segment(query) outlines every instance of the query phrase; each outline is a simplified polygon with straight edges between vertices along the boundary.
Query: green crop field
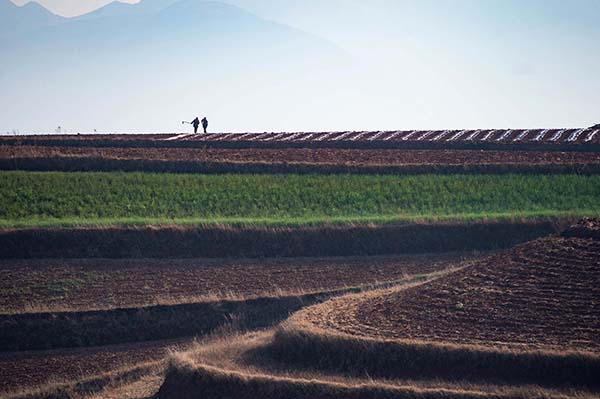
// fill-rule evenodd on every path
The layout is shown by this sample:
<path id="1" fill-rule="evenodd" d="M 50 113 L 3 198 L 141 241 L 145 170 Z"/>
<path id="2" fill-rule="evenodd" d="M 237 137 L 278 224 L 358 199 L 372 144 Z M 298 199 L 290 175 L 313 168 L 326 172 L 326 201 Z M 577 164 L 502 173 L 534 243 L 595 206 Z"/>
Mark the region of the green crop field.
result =
<path id="1" fill-rule="evenodd" d="M 600 176 L 558 175 L 431 175 L 409 176 L 321 175 L 188 175 L 132 173 L 64 173 L 0 172 L 0 227 L 113 225 L 150 224 L 208 224 L 213 223 L 279 225 L 292 225 L 353 222 L 386 222 L 424 220 L 472 220 L 510 218 L 528 218 L 596 215 L 600 213 Z"/>

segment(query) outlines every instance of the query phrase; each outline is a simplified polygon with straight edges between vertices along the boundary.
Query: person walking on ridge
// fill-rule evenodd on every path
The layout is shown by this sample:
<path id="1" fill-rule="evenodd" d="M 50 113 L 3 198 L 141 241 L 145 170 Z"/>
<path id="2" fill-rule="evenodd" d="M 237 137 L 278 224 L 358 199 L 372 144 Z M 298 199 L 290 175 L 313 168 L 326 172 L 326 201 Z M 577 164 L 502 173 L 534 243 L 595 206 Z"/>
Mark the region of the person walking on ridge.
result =
<path id="1" fill-rule="evenodd" d="M 197 117 L 190 123 L 193 125 L 194 129 L 194 134 L 197 134 L 198 132 L 198 128 L 200 124 L 198 117 Z"/>
<path id="2" fill-rule="evenodd" d="M 205 116 L 202 120 L 202 124 L 205 135 L 207 133 L 208 123 L 208 121 L 206 117 Z"/>

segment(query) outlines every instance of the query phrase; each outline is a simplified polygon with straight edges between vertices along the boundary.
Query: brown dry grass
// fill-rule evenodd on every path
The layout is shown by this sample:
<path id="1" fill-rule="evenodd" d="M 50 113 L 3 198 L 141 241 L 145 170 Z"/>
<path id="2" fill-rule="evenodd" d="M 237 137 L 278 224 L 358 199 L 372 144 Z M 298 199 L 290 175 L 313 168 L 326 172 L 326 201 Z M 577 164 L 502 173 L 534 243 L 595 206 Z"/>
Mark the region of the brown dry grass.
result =
<path id="1" fill-rule="evenodd" d="M 198 343 L 196 347 L 186 352 L 174 354 L 167 369 L 165 382 L 162 386 L 159 394 L 161 398 L 189 398 L 208 397 L 253 399 L 296 398 L 318 399 L 323 398 L 466 398 L 588 398 L 597 397 L 592 393 L 580 390 L 554 390 L 531 385 L 504 385 L 474 384 L 467 381 L 447 381 L 436 379 L 374 379 L 367 376 L 356 377 L 340 374 L 324 373 L 318 370 L 304 370 L 294 369 L 294 364 L 273 362 L 260 358 L 260 353 L 271 346 L 274 338 L 272 330 L 246 335 L 232 335 Z"/>
<path id="2" fill-rule="evenodd" d="M 1 398 L 10 399 L 99 399 L 107 399 L 111 397 L 116 399 L 135 398 L 142 399 L 144 395 L 151 396 L 157 391 L 163 379 L 166 363 L 165 361 L 144 363 L 122 368 L 118 368 L 113 371 L 92 376 L 86 376 L 73 380 L 65 380 L 55 379 L 38 388 L 30 389 L 22 389 L 4 392 Z"/>

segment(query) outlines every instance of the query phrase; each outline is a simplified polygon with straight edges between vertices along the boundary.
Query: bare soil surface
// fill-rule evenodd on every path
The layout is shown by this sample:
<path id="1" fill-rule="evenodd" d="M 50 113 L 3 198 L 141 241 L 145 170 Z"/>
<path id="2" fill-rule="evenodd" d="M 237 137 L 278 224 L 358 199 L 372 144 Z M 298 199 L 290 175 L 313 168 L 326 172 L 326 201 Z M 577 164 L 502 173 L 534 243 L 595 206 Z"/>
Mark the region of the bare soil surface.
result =
<path id="1" fill-rule="evenodd" d="M 132 307 L 191 302 L 203 300 L 238 299 L 294 293 L 307 293 L 396 280 L 410 274 L 424 274 L 443 269 L 460 261 L 466 255 L 452 254 L 441 255 L 331 258 L 302 258 L 247 260 L 210 260 L 206 259 L 184 260 L 105 260 L 101 259 L 75 260 L 54 259 L 50 260 L 0 260 L 0 313 L 73 310 L 107 309 L 117 307 Z"/>
<path id="2" fill-rule="evenodd" d="M 264 148 L 232 149 L 206 148 L 143 148 L 55 146 L 22 146 L 0 145 L 0 159 L 25 158 L 98 158 L 120 160 L 185 161 L 206 162 L 237 163 L 313 164 L 318 165 L 386 166 L 409 165 L 507 165 L 596 164 L 600 163 L 600 153 L 590 152 L 502 151 L 456 150 L 348 149 L 322 148 L 293 148 L 271 149 Z"/>
<path id="3" fill-rule="evenodd" d="M 206 293 L 222 293 L 224 299 L 228 292 L 238 297 L 257 296 L 289 290 L 300 292 L 330 289 L 396 280 L 412 275 L 419 275 L 445 269 L 482 255 L 445 254 L 435 255 L 379 257 L 278 259 L 252 260 L 55 260 L 1 261 L 0 266 L 0 283 L 2 287 L 2 308 L 4 312 L 98 308 L 109 306 L 141 306 L 155 303 L 157 297 L 169 298 L 170 303 L 197 298 Z M 54 382 L 70 381 L 146 362 L 162 360 L 172 347 L 186 347 L 192 340 L 186 339 L 75 349 L 63 349 L 44 351 L 0 352 L 0 393 L 31 388 Z M 67 281 L 79 281 L 80 286 L 69 285 L 71 292 L 60 294 L 49 288 Z M 214 301 L 220 297 L 215 294 Z"/>
<path id="4" fill-rule="evenodd" d="M 324 314 L 312 314 L 312 322 L 351 334 L 381 338 L 410 339 L 443 343 L 472 344 L 520 349 L 533 349 L 600 352 L 600 239 L 569 237 L 549 237 L 521 245 L 511 250 L 477 262 L 471 266 L 429 283 L 404 290 L 392 290 L 383 295 L 372 295 L 363 300 L 357 295 L 350 301 L 337 300 L 337 307 Z"/>
<path id="5" fill-rule="evenodd" d="M 84 397 L 87 399 L 159 399 L 156 395 L 160 388 L 160 387 L 164 380 L 164 372 L 161 371 L 147 375 L 134 382 L 126 384 L 118 385 L 109 387 L 97 393 L 95 393 Z"/>
<path id="6" fill-rule="evenodd" d="M 192 340 L 188 340 L 150 342 L 144 343 L 77 349 L 64 349 L 47 351 L 27 352 L 13 352 L 0 354 L 0 398 L 3 393 L 21 391 L 47 384 L 73 381 L 114 370 L 133 366 L 141 363 L 152 362 L 157 362 L 165 358 L 171 351 L 183 349 L 192 344 Z"/>

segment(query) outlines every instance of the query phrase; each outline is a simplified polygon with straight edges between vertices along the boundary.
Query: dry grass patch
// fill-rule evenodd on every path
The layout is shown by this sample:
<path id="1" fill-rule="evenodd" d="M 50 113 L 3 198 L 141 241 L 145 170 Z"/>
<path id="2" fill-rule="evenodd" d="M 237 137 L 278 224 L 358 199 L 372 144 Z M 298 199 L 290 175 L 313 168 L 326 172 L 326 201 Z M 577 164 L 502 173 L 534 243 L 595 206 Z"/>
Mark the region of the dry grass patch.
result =
<path id="1" fill-rule="evenodd" d="M 358 398 L 362 399 L 377 398 L 496 398 L 589 398 L 597 397 L 592 393 L 581 390 L 554 390 L 531 385 L 504 385 L 474 384 L 467 381 L 452 381 L 436 379 L 393 379 L 371 378 L 367 376 L 354 377 L 342 374 L 328 373 L 315 369 L 295 369 L 292 363 L 283 364 L 261 356 L 272 345 L 274 337 L 272 330 L 244 335 L 233 335 L 200 342 L 189 351 L 173 355 L 166 372 L 166 379 L 159 392 L 159 397 L 182 399 L 206 397 L 254 399 L 292 398 L 321 399 Z"/>

